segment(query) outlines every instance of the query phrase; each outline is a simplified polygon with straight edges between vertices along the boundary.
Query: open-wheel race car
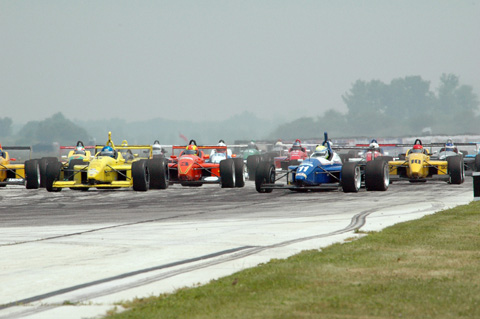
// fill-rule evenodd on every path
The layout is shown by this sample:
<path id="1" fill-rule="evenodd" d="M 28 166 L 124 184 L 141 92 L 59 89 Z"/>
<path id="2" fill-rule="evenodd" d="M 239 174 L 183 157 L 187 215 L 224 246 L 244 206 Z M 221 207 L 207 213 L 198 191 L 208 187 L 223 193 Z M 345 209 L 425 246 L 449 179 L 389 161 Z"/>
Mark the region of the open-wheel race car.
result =
<path id="1" fill-rule="evenodd" d="M 95 147 L 96 154 L 91 160 L 87 157 L 80 159 L 71 159 L 68 163 L 56 162 L 49 162 L 46 171 L 46 187 L 48 191 L 59 191 L 63 188 L 70 188 L 76 190 L 88 190 L 89 188 L 108 189 L 131 187 L 136 191 L 146 191 L 150 188 L 155 189 L 164 189 L 168 187 L 168 172 L 167 161 L 163 158 L 152 158 L 152 149 L 151 145 L 130 145 L 124 140 L 120 146 L 115 146 L 111 138 L 111 132 L 109 132 L 108 140 L 105 145 L 99 145 Z"/>
<path id="2" fill-rule="evenodd" d="M 173 146 L 171 150 L 175 153 L 170 157 L 170 161 L 168 167 L 170 178 L 169 182 L 173 184 L 177 183 L 183 186 L 200 186 L 204 184 L 219 184 L 223 188 L 244 187 L 245 183 L 244 168 L 243 158 L 229 157 L 227 151 L 227 146 L 198 146 L 195 140 L 190 140 L 189 144 L 185 146 Z M 211 154 L 205 154 L 206 150 L 215 151 Z M 178 155 L 174 154 L 178 151 Z"/>
<path id="3" fill-rule="evenodd" d="M 308 154 L 306 149 L 302 145 L 300 139 L 296 139 L 295 141 L 289 149 L 285 156 L 280 156 L 274 157 L 274 164 L 277 169 L 287 170 L 289 166 L 295 165 L 299 165 L 302 161 L 308 158 Z"/>
<path id="4" fill-rule="evenodd" d="M 392 181 L 407 180 L 411 182 L 425 182 L 428 180 L 442 180 L 452 184 L 460 184 L 464 182 L 465 174 L 463 156 L 461 155 L 446 156 L 443 160 L 432 158 L 430 153 L 427 148 L 429 144 L 423 145 L 420 139 L 416 139 L 412 147 L 398 160 L 389 161 L 390 178 Z M 405 144 L 399 144 L 396 146 L 408 146 Z"/>
<path id="5" fill-rule="evenodd" d="M 34 159 L 31 159 L 32 148 L 28 146 L 10 146 L 2 147 L 0 144 L 0 187 L 4 187 L 8 185 L 24 185 L 28 189 L 37 189 L 40 185 L 40 174 L 38 164 L 38 160 Z M 24 154 L 25 159 L 14 158 L 10 157 L 9 151 L 18 151 Z"/>
<path id="6" fill-rule="evenodd" d="M 366 164 L 363 172 L 360 164 L 356 162 L 349 162 L 343 163 L 339 155 L 332 149 L 331 142 L 328 141 L 328 136 L 325 132 L 325 139 L 322 145 L 317 146 L 315 150 L 310 157 L 304 160 L 298 165 L 289 166 L 286 173 L 280 173 L 278 178 L 276 175 L 277 171 L 272 163 L 268 162 L 261 162 L 258 167 L 255 179 L 256 190 L 261 193 L 266 193 L 270 192 L 274 189 L 288 189 L 294 191 L 302 191 L 328 189 L 338 189 L 341 187 L 344 192 L 358 192 L 363 185 L 369 190 L 384 191 L 388 189 L 389 182 L 388 165 L 385 160 L 379 160 L 371 161 Z M 286 183 L 276 183 L 276 182 L 286 177 Z"/>

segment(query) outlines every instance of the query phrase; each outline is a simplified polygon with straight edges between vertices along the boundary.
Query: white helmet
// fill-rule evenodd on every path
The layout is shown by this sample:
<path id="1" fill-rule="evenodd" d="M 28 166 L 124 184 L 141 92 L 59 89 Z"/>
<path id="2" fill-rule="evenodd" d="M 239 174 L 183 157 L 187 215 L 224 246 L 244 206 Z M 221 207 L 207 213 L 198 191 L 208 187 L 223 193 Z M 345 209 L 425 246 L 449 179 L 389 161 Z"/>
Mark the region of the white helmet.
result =
<path id="1" fill-rule="evenodd" d="M 375 142 L 373 142 L 369 144 L 369 148 L 372 149 L 377 149 L 379 148 L 379 144 Z"/>

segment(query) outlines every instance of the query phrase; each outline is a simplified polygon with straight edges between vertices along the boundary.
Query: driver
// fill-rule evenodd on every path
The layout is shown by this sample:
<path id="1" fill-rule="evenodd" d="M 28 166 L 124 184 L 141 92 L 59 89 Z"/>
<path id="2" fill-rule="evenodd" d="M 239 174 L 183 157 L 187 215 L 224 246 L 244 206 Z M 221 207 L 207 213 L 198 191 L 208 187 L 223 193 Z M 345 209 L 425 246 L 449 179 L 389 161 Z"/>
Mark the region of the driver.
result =
<path id="1" fill-rule="evenodd" d="M 82 155 L 86 155 L 86 152 L 84 147 L 80 145 L 78 145 L 75 149 L 74 154 Z"/>
<path id="2" fill-rule="evenodd" d="M 160 144 L 158 140 L 156 140 L 152 146 L 152 155 L 155 156 L 161 156 L 165 154 L 166 152 L 166 151 Z"/>
<path id="3" fill-rule="evenodd" d="M 445 149 L 443 150 L 448 151 L 449 151 L 453 152 L 458 153 L 458 151 L 455 145 L 454 145 L 452 140 L 448 140 L 446 144 L 445 145 Z"/>
<path id="4" fill-rule="evenodd" d="M 314 153 L 310 156 L 316 158 L 323 158 L 329 160 L 330 156 L 330 152 L 328 148 L 322 145 L 318 145 L 315 149 Z"/>
<path id="5" fill-rule="evenodd" d="M 372 150 L 379 150 L 379 148 L 380 148 L 378 143 L 374 142 L 373 142 L 369 144 L 369 149 Z"/>
<path id="6" fill-rule="evenodd" d="M 187 146 L 184 154 L 189 155 L 198 155 L 198 147 L 196 145 L 192 144 L 191 144 Z"/>
<path id="7" fill-rule="evenodd" d="M 103 147 L 99 154 L 99 156 L 108 156 L 114 158 L 114 151 L 112 147 L 110 146 L 106 146 L 104 147 Z"/>
<path id="8" fill-rule="evenodd" d="M 305 149 L 301 146 L 301 142 L 298 138 L 293 144 L 289 151 L 290 152 L 294 150 L 299 150 L 305 152 Z"/>
<path id="9" fill-rule="evenodd" d="M 247 146 L 247 149 L 253 149 L 258 150 L 258 148 L 255 142 L 253 140 L 249 142 Z"/>
<path id="10" fill-rule="evenodd" d="M 424 153 L 423 146 L 420 144 L 416 144 L 413 146 L 413 150 L 412 148 L 411 153 Z"/>

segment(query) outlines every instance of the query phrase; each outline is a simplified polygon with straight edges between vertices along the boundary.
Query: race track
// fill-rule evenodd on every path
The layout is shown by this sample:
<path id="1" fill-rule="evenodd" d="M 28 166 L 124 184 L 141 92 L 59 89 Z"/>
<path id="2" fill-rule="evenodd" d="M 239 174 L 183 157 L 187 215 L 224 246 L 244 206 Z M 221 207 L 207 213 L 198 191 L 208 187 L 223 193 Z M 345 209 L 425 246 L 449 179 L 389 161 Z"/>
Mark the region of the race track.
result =
<path id="1" fill-rule="evenodd" d="M 275 258 L 284 258 L 305 249 L 316 249 L 359 236 L 354 230 L 378 230 L 396 223 L 421 217 L 439 210 L 470 202 L 473 198 L 471 177 L 467 177 L 464 185 L 451 185 L 441 182 L 411 184 L 406 182 L 392 184 L 387 192 L 367 192 L 363 189 L 357 194 L 345 194 L 341 191 L 298 193 L 278 189 L 269 194 L 258 194 L 250 181 L 243 189 L 221 189 L 216 184 L 189 188 L 175 185 L 166 190 L 153 190 L 143 193 L 126 190 L 99 191 L 94 189 L 87 192 L 67 190 L 57 193 L 49 193 L 44 190 L 27 190 L 19 186 L 9 186 L 0 189 L 1 206 L 0 213 L 0 271 L 0 318 L 91 318 L 102 315 L 118 301 L 173 291 L 178 288 L 199 284 Z"/>

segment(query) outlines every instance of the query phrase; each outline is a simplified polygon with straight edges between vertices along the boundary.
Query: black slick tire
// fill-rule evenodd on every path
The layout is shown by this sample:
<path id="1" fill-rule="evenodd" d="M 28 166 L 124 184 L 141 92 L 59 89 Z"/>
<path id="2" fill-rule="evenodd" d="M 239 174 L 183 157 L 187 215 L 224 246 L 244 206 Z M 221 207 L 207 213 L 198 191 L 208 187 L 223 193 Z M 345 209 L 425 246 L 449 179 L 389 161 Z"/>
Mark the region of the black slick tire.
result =
<path id="1" fill-rule="evenodd" d="M 221 179 L 220 183 L 222 188 L 231 188 L 235 187 L 235 164 L 232 158 L 228 159 L 227 159 L 220 161 L 220 167 L 219 165 L 220 175 L 220 179 Z"/>
<path id="2" fill-rule="evenodd" d="M 258 155 L 250 155 L 247 159 L 247 168 L 249 180 L 255 180 L 255 174 L 258 166 L 260 162 L 260 156 Z"/>
<path id="3" fill-rule="evenodd" d="M 149 187 L 149 173 L 148 169 L 147 162 L 146 160 L 139 160 L 141 161 L 136 161 L 132 163 L 132 175 L 133 189 L 136 191 L 147 191 Z"/>
<path id="4" fill-rule="evenodd" d="M 450 176 L 450 183 L 453 184 L 462 184 L 464 180 L 464 171 L 463 158 L 460 156 L 449 156 L 448 158 L 447 156 L 448 168 L 448 173 Z"/>
<path id="5" fill-rule="evenodd" d="M 38 189 L 40 185 L 40 172 L 38 162 L 38 160 L 34 159 L 33 160 L 29 160 L 25 161 L 25 183 L 26 189 Z"/>
<path id="6" fill-rule="evenodd" d="M 148 167 L 150 175 L 150 186 L 149 184 L 150 189 L 167 189 L 169 185 L 169 177 L 168 173 L 169 173 L 167 160 L 163 157 L 156 157 L 158 158 L 148 159 Z"/>
<path id="7" fill-rule="evenodd" d="M 345 193 L 352 192 L 358 192 L 361 186 L 361 175 L 360 166 L 355 162 L 347 162 L 343 164 L 341 174 L 341 182 L 342 188 Z"/>
<path id="8" fill-rule="evenodd" d="M 58 162 L 58 159 L 55 157 L 44 157 L 39 160 L 38 161 L 40 176 L 40 183 L 39 187 L 41 188 L 45 188 L 46 186 L 46 168 L 49 163 Z"/>
<path id="9" fill-rule="evenodd" d="M 365 186 L 367 191 L 387 191 L 389 184 L 389 170 L 388 161 L 375 159 L 375 160 L 367 162 L 365 169 Z"/>
<path id="10" fill-rule="evenodd" d="M 244 162 L 242 158 L 233 158 L 235 171 L 235 187 L 239 188 L 245 186 L 244 164 Z"/>
<path id="11" fill-rule="evenodd" d="M 275 181 L 275 169 L 274 165 L 269 162 L 260 162 L 257 168 L 255 179 L 255 185 L 257 192 L 262 193 L 270 193 L 274 190 L 271 188 L 264 188 L 263 185 L 266 184 L 273 184 Z"/>
<path id="12" fill-rule="evenodd" d="M 62 167 L 62 163 L 58 162 L 52 162 L 48 163 L 46 167 L 45 178 L 45 188 L 50 192 L 58 192 L 62 190 L 62 188 L 54 187 L 53 186 L 54 182 L 57 181 L 60 175 Z"/>

